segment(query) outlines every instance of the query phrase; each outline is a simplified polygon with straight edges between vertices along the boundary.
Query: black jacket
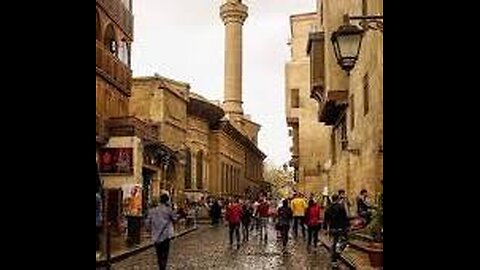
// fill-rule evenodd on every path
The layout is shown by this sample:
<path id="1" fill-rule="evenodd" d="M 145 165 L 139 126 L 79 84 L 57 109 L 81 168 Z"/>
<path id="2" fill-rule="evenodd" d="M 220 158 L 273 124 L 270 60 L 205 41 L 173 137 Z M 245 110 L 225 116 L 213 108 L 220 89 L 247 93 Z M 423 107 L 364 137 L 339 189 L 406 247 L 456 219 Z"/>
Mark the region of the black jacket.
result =
<path id="1" fill-rule="evenodd" d="M 324 226 L 325 229 L 328 228 L 331 230 L 347 230 L 350 226 L 349 219 L 347 215 L 347 213 L 344 206 L 343 205 L 339 203 L 335 203 L 330 206 L 326 211 L 325 215 Z"/>
<path id="2" fill-rule="evenodd" d="M 283 207 L 283 206 L 278 209 L 278 225 L 283 226 L 289 226 L 291 221 L 293 218 L 293 213 L 290 207 Z"/>

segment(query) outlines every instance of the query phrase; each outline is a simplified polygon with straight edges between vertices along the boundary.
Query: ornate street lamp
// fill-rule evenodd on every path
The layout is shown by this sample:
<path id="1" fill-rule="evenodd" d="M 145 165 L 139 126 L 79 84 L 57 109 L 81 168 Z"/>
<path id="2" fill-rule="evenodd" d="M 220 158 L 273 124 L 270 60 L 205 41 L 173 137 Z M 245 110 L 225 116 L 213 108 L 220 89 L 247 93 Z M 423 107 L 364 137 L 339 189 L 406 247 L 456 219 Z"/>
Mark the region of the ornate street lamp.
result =
<path id="1" fill-rule="evenodd" d="M 347 13 L 344 17 L 344 25 L 340 26 L 338 30 L 332 34 L 331 42 L 332 41 L 337 61 L 341 68 L 349 74 L 354 68 L 358 60 L 364 35 L 366 31 L 370 30 L 383 32 L 383 15 L 367 16 L 349 16 Z M 351 21 L 360 21 L 360 27 L 351 24 Z"/>
<path id="2" fill-rule="evenodd" d="M 344 25 L 340 26 L 338 30 L 332 34 L 331 40 L 333 44 L 335 54 L 337 61 L 341 68 L 349 74 L 354 68 L 358 59 L 361 48 L 364 32 L 363 30 L 356 26 L 348 23 Z"/>

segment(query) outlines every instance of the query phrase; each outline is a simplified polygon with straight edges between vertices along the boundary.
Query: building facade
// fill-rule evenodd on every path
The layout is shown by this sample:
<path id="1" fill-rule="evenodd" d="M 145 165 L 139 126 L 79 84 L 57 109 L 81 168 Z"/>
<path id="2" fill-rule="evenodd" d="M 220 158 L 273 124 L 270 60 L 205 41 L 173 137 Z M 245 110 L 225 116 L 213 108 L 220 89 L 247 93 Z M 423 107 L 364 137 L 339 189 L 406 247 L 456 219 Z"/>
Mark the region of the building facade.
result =
<path id="1" fill-rule="evenodd" d="M 325 87 L 318 92 L 321 120 L 333 128 L 330 141 L 331 146 L 330 157 L 330 184 L 333 189 L 343 188 L 348 192 L 350 197 L 356 196 L 362 189 L 366 189 L 372 194 L 377 194 L 381 191 L 383 178 L 383 31 L 365 31 L 358 62 L 355 68 L 349 75 L 341 69 L 336 60 L 331 39 L 332 34 L 343 22 L 344 15 L 357 16 L 383 15 L 383 0 L 341 1 L 324 0 L 319 2 L 318 10 L 323 27 L 320 33 L 324 35 L 323 47 L 324 51 L 323 62 L 319 60 L 319 72 L 324 72 Z"/>
<path id="2" fill-rule="evenodd" d="M 162 190 L 169 191 L 174 188 L 166 185 L 176 175 L 175 164 L 177 158 L 173 150 L 159 140 L 162 129 L 156 122 L 147 122 L 131 113 L 130 102 L 132 95 L 131 46 L 133 39 L 133 25 L 132 0 L 96 0 L 96 161 L 101 177 L 101 187 L 104 192 L 106 214 L 107 220 L 120 232 L 123 218 L 141 218 L 151 204 L 153 198 L 158 197 Z"/>
<path id="3" fill-rule="evenodd" d="M 342 1 L 318 0 L 318 17 L 319 26 L 318 31 L 310 34 L 308 51 L 313 65 L 311 74 L 312 96 L 319 102 L 319 117 L 321 122 L 331 127 L 329 159 L 323 166 L 329 176 L 328 186 L 332 191 L 344 188 L 352 199 L 363 189 L 367 189 L 371 194 L 376 194 L 381 191 L 383 179 L 383 31 L 365 31 L 357 66 L 348 74 L 340 68 L 337 62 L 331 40 L 332 34 L 344 23 L 344 15 L 355 16 L 383 16 L 383 0 L 348 0 Z"/>
<path id="4" fill-rule="evenodd" d="M 96 0 L 96 150 L 97 162 L 99 158 L 100 150 L 109 142 L 110 136 L 106 123 L 108 119 L 128 116 L 128 102 L 131 91 L 131 85 L 132 73 L 130 67 L 130 45 L 133 40 L 133 17 L 131 11 L 132 4 L 131 1 L 110 0 Z"/>
<path id="5" fill-rule="evenodd" d="M 249 191 L 260 190 L 263 184 L 263 161 L 266 157 L 249 138 L 224 119 L 225 113 L 220 106 L 190 91 L 190 85 L 159 76 L 135 79 L 130 107 L 134 115 L 146 122 L 152 122 L 159 126 L 161 130 L 159 140 L 173 149 L 177 157 L 176 169 L 177 177 L 170 184 L 175 187 L 175 196 L 180 200 L 186 199 L 197 200 L 203 197 L 213 196 L 218 197 L 238 196 L 245 197 Z"/>
<path id="6" fill-rule="evenodd" d="M 97 143 L 104 143 L 108 136 L 104 124 L 105 120 L 112 117 L 122 117 L 128 115 L 128 99 L 130 95 L 132 74 L 130 67 L 131 43 L 133 40 L 133 17 L 131 11 L 131 1 L 109 0 L 96 0 L 96 107 Z"/>
<path id="7" fill-rule="evenodd" d="M 294 169 L 295 173 L 296 186 L 296 190 L 306 194 L 319 194 L 327 184 L 327 176 L 322 170 L 322 166 L 328 158 L 329 145 L 327 142 L 330 135 L 330 129 L 318 121 L 318 104 L 311 97 L 311 83 L 310 79 L 311 71 L 311 65 L 309 56 L 307 53 L 308 42 L 310 33 L 318 30 L 318 16 L 316 12 L 294 15 L 290 17 L 291 35 L 290 45 L 291 53 L 291 58 L 286 65 L 286 102 L 287 122 L 289 129 L 289 134 L 292 139 L 292 145 L 291 149 L 292 157 L 290 164 Z"/>

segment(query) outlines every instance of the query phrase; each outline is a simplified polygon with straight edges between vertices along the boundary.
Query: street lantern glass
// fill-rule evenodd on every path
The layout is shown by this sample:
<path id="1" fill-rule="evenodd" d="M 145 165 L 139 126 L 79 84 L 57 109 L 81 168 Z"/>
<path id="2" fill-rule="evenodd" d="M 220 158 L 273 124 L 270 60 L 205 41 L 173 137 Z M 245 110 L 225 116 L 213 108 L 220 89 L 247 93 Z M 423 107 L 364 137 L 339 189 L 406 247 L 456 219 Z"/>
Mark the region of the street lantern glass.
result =
<path id="1" fill-rule="evenodd" d="M 335 32 L 332 35 L 331 41 L 332 41 L 335 53 L 336 58 L 338 62 L 342 69 L 349 73 L 354 68 L 358 58 L 361 49 L 361 45 L 363 37 L 364 31 L 358 27 L 353 25 L 347 24 L 348 25 L 343 25 Z"/>

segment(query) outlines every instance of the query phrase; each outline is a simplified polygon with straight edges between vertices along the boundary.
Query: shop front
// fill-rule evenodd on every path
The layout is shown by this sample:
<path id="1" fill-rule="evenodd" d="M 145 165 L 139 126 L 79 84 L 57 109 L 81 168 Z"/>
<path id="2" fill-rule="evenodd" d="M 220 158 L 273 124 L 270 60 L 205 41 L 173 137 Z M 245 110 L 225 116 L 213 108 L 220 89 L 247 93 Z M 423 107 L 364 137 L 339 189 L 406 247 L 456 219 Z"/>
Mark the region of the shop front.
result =
<path id="1" fill-rule="evenodd" d="M 111 119 L 107 122 L 110 138 L 104 146 L 98 150 L 98 161 L 100 175 L 102 179 L 106 203 L 106 217 L 111 226 L 112 236 L 127 239 L 126 244 L 131 247 L 140 244 L 143 222 L 148 211 L 154 204 L 161 194 L 168 175 L 169 164 L 174 158 L 173 152 L 158 141 L 158 128 L 135 118 L 125 118 Z"/>

